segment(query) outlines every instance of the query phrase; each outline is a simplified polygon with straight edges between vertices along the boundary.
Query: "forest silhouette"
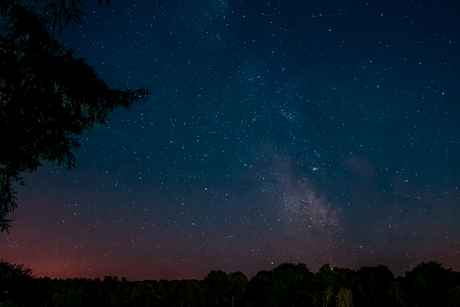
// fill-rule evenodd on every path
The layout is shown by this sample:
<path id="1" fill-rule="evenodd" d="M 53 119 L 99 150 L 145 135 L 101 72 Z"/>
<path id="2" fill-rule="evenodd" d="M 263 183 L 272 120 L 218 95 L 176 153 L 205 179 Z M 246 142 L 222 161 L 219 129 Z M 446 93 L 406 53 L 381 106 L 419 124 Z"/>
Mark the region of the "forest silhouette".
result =
<path id="1" fill-rule="evenodd" d="M 0 261 L 0 307 L 25 306 L 51 306 L 75 307 L 128 306 L 132 307 L 159 306 L 169 307 L 206 306 L 232 307 L 241 306 L 297 306 L 344 307 L 401 306 L 414 307 L 445 306 L 452 307 L 460 306 L 460 273 L 443 267 L 439 262 L 433 261 L 426 263 L 422 262 L 403 276 L 397 277 L 384 265 L 373 267 L 363 267 L 358 270 L 336 267 L 325 264 L 315 273 L 310 271 L 305 264 L 284 263 L 268 271 L 260 271 L 249 280 L 242 272 L 227 273 L 220 270 L 212 271 L 202 280 L 160 280 L 128 281 L 125 277 L 105 276 L 103 280 L 82 278 L 53 279 L 46 277 L 34 278 L 30 269 L 24 269 L 22 265 L 16 265 Z"/>

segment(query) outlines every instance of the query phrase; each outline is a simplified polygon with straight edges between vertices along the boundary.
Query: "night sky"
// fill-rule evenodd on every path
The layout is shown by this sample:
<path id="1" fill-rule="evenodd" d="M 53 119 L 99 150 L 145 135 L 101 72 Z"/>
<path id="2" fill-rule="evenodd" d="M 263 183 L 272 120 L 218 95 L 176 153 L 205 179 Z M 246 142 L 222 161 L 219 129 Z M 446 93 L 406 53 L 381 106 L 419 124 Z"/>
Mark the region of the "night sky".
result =
<path id="1" fill-rule="evenodd" d="M 10 233 L 0 233 L 0 258 L 32 269 L 34 275 L 54 278 L 124 276 L 131 280 L 156 279 L 202 279 L 210 270 L 240 271 L 251 278 L 258 270 L 268 270 L 285 262 L 304 263 L 314 272 L 324 263 L 353 269 L 384 264 L 399 276 L 423 261 L 438 260 L 446 267 L 460 271 L 460 31 L 460 5 L 455 1 L 357 1 L 166 0 L 160 1 L 111 1 L 110 6 L 87 0 L 83 24 L 66 25 L 58 39 L 65 47 L 76 49 L 112 88 L 148 88 L 151 94 L 148 102 L 137 102 L 130 110 L 119 109 L 109 116 L 107 126 L 99 126 L 81 135 L 80 148 L 76 153 L 76 168 L 68 170 L 47 162 L 36 172 L 23 175 L 26 185 L 18 188 L 18 209 L 8 217 L 14 220 Z"/>

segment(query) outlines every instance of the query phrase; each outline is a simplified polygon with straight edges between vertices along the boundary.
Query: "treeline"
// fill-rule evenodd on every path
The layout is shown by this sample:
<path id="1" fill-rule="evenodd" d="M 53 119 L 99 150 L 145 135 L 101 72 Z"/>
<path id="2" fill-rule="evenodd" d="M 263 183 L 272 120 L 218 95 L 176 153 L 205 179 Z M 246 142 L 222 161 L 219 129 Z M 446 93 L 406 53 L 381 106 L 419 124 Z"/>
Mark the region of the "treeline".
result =
<path id="1" fill-rule="evenodd" d="M 269 271 L 260 271 L 250 280 L 241 272 L 227 273 L 220 271 L 212 271 L 203 280 L 141 281 L 133 282 L 106 275 L 103 280 L 82 278 L 66 279 L 34 278 L 28 269 L 0 261 L 0 307 L 25 306 L 70 307 L 87 307 L 120 306 L 138 307 L 151 306 L 178 307 L 193 306 L 244 307 L 273 306 L 292 307 L 296 306 L 329 307 L 353 307 L 394 306 L 420 307 L 437 306 L 460 307 L 460 273 L 444 268 L 440 263 L 433 261 L 420 264 L 411 271 L 405 273 L 404 277 L 396 277 L 386 266 L 364 267 L 358 270 L 337 267 L 331 268 L 329 264 L 323 265 L 317 273 L 313 273 L 303 264 L 284 263 Z"/>

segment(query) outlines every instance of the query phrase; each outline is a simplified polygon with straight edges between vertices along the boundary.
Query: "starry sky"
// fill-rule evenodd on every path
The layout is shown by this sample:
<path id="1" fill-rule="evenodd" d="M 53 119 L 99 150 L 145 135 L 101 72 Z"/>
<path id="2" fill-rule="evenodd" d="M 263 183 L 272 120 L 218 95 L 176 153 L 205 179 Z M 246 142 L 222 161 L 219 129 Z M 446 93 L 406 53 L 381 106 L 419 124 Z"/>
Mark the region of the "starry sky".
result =
<path id="1" fill-rule="evenodd" d="M 80 148 L 76 153 L 76 168 L 68 170 L 47 162 L 36 172 L 23 175 L 27 185 L 18 187 L 18 209 L 9 217 L 15 220 L 9 234 L 0 232 L 0 258 L 32 269 L 35 276 L 92 278 L 114 275 L 132 280 L 155 279 L 202 279 L 210 270 L 240 271 L 250 277 L 262 269 L 268 270 L 284 262 L 304 263 L 314 272 L 324 263 L 354 269 L 385 264 L 398 276 L 423 261 L 435 260 L 460 271 L 460 137 L 459 133 L 460 71 L 460 6 L 454 0 L 322 1 L 201 0 L 133 1 L 87 2 L 82 24 L 69 24 L 57 38 L 66 48 L 74 48 L 112 88 L 148 88 L 152 95 L 147 102 L 137 102 L 130 110 L 117 110 L 109 116 L 107 126 L 99 126 L 81 135 Z"/>

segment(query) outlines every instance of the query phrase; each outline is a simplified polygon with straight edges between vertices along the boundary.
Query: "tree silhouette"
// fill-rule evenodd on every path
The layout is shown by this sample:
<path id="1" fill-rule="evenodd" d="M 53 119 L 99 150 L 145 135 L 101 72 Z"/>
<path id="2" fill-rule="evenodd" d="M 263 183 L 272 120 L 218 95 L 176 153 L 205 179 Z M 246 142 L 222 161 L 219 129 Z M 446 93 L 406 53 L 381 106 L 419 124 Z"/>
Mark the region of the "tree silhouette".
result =
<path id="1" fill-rule="evenodd" d="M 400 307 L 404 306 L 403 297 L 403 295 L 400 290 L 399 284 L 395 281 L 390 284 L 388 291 L 388 299 L 389 305 L 396 307 Z"/>
<path id="2" fill-rule="evenodd" d="M 231 306 L 231 296 L 229 295 L 230 281 L 229 275 L 221 270 L 216 271 L 212 271 L 202 280 L 200 285 L 204 291 L 207 298 L 207 302 L 206 306 Z"/>
<path id="3" fill-rule="evenodd" d="M 361 281 L 361 288 L 362 290 L 356 298 L 357 304 L 359 306 L 386 306 L 390 305 L 390 298 L 388 294 L 390 287 L 394 281 L 394 276 L 387 266 L 380 265 L 376 267 L 363 267 L 356 272 Z"/>
<path id="4" fill-rule="evenodd" d="M 315 275 L 315 282 L 317 291 L 316 296 L 316 300 L 317 304 L 323 307 L 327 307 L 331 303 L 335 290 L 338 286 L 335 280 L 335 276 L 334 272 L 331 268 L 329 263 L 325 263 L 327 264 L 322 265 L 318 271 Z"/>
<path id="5" fill-rule="evenodd" d="M 455 286 L 450 292 L 449 300 L 448 303 L 448 307 L 460 307 L 460 285 Z"/>
<path id="6" fill-rule="evenodd" d="M 243 298 L 245 294 L 245 291 L 247 287 L 248 280 L 246 276 L 241 272 L 233 272 L 228 275 L 229 279 L 229 293 L 231 301 L 231 307 L 234 307 L 238 305 L 238 304 Z"/>
<path id="7" fill-rule="evenodd" d="M 326 307 L 329 306 L 329 305 L 332 300 L 333 294 L 334 294 L 332 286 L 327 286 L 326 288 L 322 290 L 322 292 L 318 295 L 320 295 L 320 299 L 319 300 L 322 307 Z"/>
<path id="8" fill-rule="evenodd" d="M 23 306 L 42 306 L 55 307 L 59 306 L 90 307 L 108 306 L 133 307 L 156 306 L 160 307 L 207 306 L 245 306 L 249 307 L 264 306 L 278 307 L 283 306 L 295 307 L 318 306 L 338 307 L 363 306 L 369 307 L 380 306 L 410 307 L 439 306 L 456 307 L 460 306 L 460 274 L 443 268 L 435 262 L 421 264 L 406 275 L 390 282 L 390 287 L 385 287 L 393 275 L 385 266 L 373 267 L 365 267 L 359 270 L 364 283 L 371 283 L 370 287 L 360 287 L 366 300 L 358 301 L 355 294 L 359 293 L 345 286 L 347 276 L 354 279 L 352 270 L 337 268 L 332 269 L 326 263 L 317 274 L 312 274 L 304 264 L 285 263 L 269 271 L 260 271 L 246 284 L 247 278 L 241 272 L 227 273 L 220 271 L 212 271 L 201 281 L 194 280 L 128 281 L 124 278 L 106 276 L 103 281 L 97 278 L 93 280 L 83 278 L 65 279 L 36 278 L 30 277 L 30 270 L 25 270 L 18 266 L 0 262 L 0 307 Z M 312 297 L 317 294 L 318 301 L 313 302 Z M 406 294 L 398 288 L 406 288 Z"/>
<path id="9" fill-rule="evenodd" d="M 5 217 L 17 207 L 14 183 L 24 184 L 20 173 L 35 171 L 43 161 L 55 162 L 60 166 L 75 167 L 75 159 L 72 150 L 79 148 L 78 136 L 95 124 L 104 124 L 108 113 L 120 106 L 127 108 L 135 101 L 147 98 L 148 92 L 143 89 L 133 90 L 110 89 L 93 68 L 86 64 L 84 60 L 75 58 L 73 50 L 65 50 L 57 43 L 49 29 L 58 24 L 56 14 L 62 14 L 63 19 L 78 18 L 78 11 L 74 0 L 70 1 L 69 7 L 55 5 L 53 13 L 54 19 L 41 17 L 40 13 L 46 12 L 46 7 L 38 7 L 33 5 L 44 1 L 30 1 L 30 6 L 21 5 L 22 1 L 16 0 L 0 1 L 0 17 L 5 21 L 1 30 L 0 45 L 0 138 L 2 142 L 2 150 L 0 154 L 0 231 L 8 230 L 11 221 Z M 68 3 L 61 0 L 55 3 Z"/>
<path id="10" fill-rule="evenodd" d="M 30 304 L 30 296 L 24 297 L 24 289 L 27 289 L 29 294 L 35 295 L 36 289 L 33 278 L 31 270 L 23 267 L 23 265 L 19 265 L 11 264 L 0 259 L 0 307 L 2 302 L 9 302 L 13 306 L 25 305 L 28 301 Z"/>
<path id="11" fill-rule="evenodd" d="M 447 306 L 448 304 L 450 293 L 455 285 L 455 275 L 452 271 L 452 269 L 445 269 L 438 261 L 431 261 L 427 263 L 423 262 L 416 267 L 411 271 L 406 273 L 401 286 L 402 290 L 407 296 L 407 302 L 409 306 Z"/>
<path id="12" fill-rule="evenodd" d="M 259 272 L 248 282 L 247 294 L 249 306 L 310 306 L 313 302 L 313 293 L 311 292 L 313 287 L 313 273 L 311 273 L 305 264 L 300 264 L 284 263 L 269 271 L 264 270 Z"/>
<path id="13" fill-rule="evenodd" d="M 336 296 L 335 306 L 338 307 L 351 307 L 353 304 L 353 296 L 351 290 L 341 287 Z"/>
<path id="14" fill-rule="evenodd" d="M 62 26 L 62 21 L 64 21 L 64 26 L 73 21 L 81 24 L 80 15 L 85 15 L 78 7 L 85 8 L 81 0 L 50 0 L 46 1 L 42 0 L 28 0 L 28 7 L 38 11 L 43 16 L 50 31 L 52 32 L 57 28 L 61 34 L 63 24 Z M 19 0 L 4 0 L 0 2 L 0 10 L 1 14 L 6 15 L 5 13 L 13 6 L 23 6 L 25 1 Z M 99 6 L 103 1 L 99 0 Z M 107 0 L 107 6 L 111 1 Z"/>
<path id="15" fill-rule="evenodd" d="M 248 293 L 250 304 L 250 306 L 276 306 L 276 291 L 274 283 L 273 271 L 262 270 L 257 273 L 248 283 Z"/>

